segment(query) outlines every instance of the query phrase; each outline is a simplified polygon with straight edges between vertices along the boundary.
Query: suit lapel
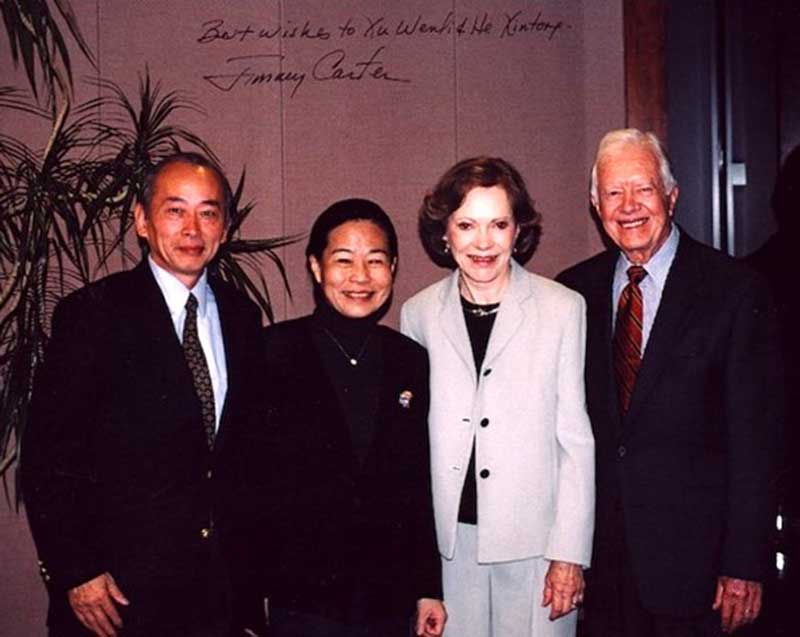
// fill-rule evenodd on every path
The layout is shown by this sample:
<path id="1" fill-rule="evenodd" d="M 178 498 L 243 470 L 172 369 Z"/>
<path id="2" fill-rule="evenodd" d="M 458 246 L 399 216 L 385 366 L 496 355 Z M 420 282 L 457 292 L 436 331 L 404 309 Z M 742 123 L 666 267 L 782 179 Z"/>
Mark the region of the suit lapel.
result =
<path id="1" fill-rule="evenodd" d="M 587 370 L 586 379 L 587 385 L 602 396 L 601 401 L 608 411 L 607 417 L 617 431 L 621 429 L 620 412 L 613 365 L 612 352 L 613 324 L 612 326 L 613 279 L 618 253 L 614 251 L 608 251 L 597 276 L 587 292 L 587 346 L 590 350 L 586 357 Z"/>
<path id="2" fill-rule="evenodd" d="M 447 283 L 443 288 L 440 299 L 441 305 L 439 316 L 440 325 L 445 335 L 459 355 L 477 385 L 477 379 L 472 351 L 460 300 L 460 294 L 458 288 L 458 276 L 457 271 L 452 274 Z"/>
<path id="3" fill-rule="evenodd" d="M 120 315 L 125 317 L 127 334 L 132 346 L 139 348 L 145 347 L 148 354 L 147 369 L 141 373 L 156 374 L 165 382 L 165 390 L 170 392 L 173 400 L 196 412 L 198 423 L 201 418 L 201 406 L 196 394 L 193 381 L 164 296 L 145 258 L 137 267 L 130 271 L 129 288 L 124 297 L 127 305 L 120 308 Z M 198 432 L 203 431 L 200 426 Z"/>
<path id="4" fill-rule="evenodd" d="M 160 360 L 160 364 L 168 369 L 167 378 L 174 378 L 176 382 L 190 387 L 194 393 L 194 387 L 189 369 L 186 365 L 182 347 L 176 333 L 166 301 L 154 277 L 146 260 L 132 270 L 132 293 L 129 297 L 134 305 L 130 317 L 141 316 L 139 321 L 132 319 L 145 333 L 141 340 Z"/>
<path id="5" fill-rule="evenodd" d="M 533 293 L 532 285 L 521 266 L 513 263 L 511 267 L 510 280 L 501 303 L 489 340 L 483 367 L 490 367 L 522 325 L 523 319 L 527 319 L 528 323 L 527 327 L 533 331 L 536 330 L 536 317 L 532 315 L 526 316 L 521 304 Z"/>
<path id="6" fill-rule="evenodd" d="M 702 279 L 699 275 L 693 257 L 693 241 L 686 233 L 682 233 L 676 254 L 667 277 L 656 317 L 651 331 L 631 398 L 631 403 L 625 419 L 626 423 L 634 420 L 657 381 L 672 349 L 690 320 Z"/>

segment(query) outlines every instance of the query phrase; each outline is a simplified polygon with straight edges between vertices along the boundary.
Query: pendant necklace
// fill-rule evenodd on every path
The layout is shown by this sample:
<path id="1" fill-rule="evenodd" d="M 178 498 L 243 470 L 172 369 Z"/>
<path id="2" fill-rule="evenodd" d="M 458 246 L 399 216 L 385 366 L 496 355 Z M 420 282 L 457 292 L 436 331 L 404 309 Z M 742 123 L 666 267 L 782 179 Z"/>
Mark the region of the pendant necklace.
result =
<path id="1" fill-rule="evenodd" d="M 479 304 L 475 302 L 474 296 L 469 286 L 459 272 L 459 289 L 462 294 L 462 298 L 467 305 L 461 304 L 465 312 L 477 317 L 482 318 L 496 314 L 499 310 L 500 303 L 483 304 Z"/>
<path id="2" fill-rule="evenodd" d="M 354 357 L 349 354 L 337 338 L 328 329 L 323 327 L 323 331 L 327 334 L 332 341 L 348 361 L 354 367 L 358 365 L 365 351 L 372 333 L 368 334 L 357 355 Z"/>
<path id="3" fill-rule="evenodd" d="M 475 304 L 471 307 L 464 305 L 463 308 L 467 313 L 477 317 L 482 318 L 496 314 L 499 310 L 499 303 L 482 306 Z"/>

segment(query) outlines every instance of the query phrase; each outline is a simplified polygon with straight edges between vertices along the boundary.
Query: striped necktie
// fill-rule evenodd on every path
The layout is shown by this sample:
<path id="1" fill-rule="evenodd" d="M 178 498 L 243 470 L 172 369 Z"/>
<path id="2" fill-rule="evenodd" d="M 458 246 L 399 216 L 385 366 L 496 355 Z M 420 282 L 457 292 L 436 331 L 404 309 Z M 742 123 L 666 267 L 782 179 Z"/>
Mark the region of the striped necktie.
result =
<path id="1" fill-rule="evenodd" d="M 642 294 L 639 284 L 647 274 L 646 270 L 641 266 L 633 265 L 627 271 L 629 282 L 623 290 L 618 305 L 616 323 L 613 340 L 613 355 L 615 374 L 620 407 L 623 415 L 627 412 L 641 362 L 643 306 Z"/>
<path id="2" fill-rule="evenodd" d="M 201 404 L 202 419 L 207 441 L 209 448 L 213 448 L 215 433 L 215 408 L 213 388 L 206 359 L 202 349 L 198 334 L 197 321 L 198 300 L 190 293 L 185 306 L 186 314 L 183 331 L 183 349 L 187 364 L 191 372 L 196 393 Z"/>

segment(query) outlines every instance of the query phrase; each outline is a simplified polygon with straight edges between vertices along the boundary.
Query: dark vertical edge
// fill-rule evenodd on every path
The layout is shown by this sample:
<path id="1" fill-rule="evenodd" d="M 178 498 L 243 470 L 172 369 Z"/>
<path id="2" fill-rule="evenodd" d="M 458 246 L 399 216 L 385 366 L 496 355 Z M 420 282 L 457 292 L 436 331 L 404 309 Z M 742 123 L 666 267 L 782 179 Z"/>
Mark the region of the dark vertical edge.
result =
<path id="1" fill-rule="evenodd" d="M 624 53 L 625 75 L 626 122 L 627 126 L 654 132 L 666 144 L 668 129 L 666 94 L 665 41 L 666 7 L 666 0 L 623 0 Z"/>

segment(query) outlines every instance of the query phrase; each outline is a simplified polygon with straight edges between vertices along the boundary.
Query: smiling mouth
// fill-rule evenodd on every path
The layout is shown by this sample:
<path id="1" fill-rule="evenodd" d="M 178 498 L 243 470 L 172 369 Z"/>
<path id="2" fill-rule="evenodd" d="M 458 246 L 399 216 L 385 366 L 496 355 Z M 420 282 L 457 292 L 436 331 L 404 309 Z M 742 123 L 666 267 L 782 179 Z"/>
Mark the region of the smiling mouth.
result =
<path id="1" fill-rule="evenodd" d="M 646 218 L 642 218 L 628 221 L 620 221 L 619 224 L 623 229 L 632 229 L 640 227 L 647 223 L 648 219 Z"/>
<path id="2" fill-rule="evenodd" d="M 343 291 L 342 294 L 347 298 L 351 300 L 358 301 L 363 301 L 371 299 L 375 292 L 369 291 Z"/>
<path id="3" fill-rule="evenodd" d="M 477 265 L 490 265 L 494 263 L 496 259 L 496 255 L 488 256 L 469 255 L 470 260 Z"/>

